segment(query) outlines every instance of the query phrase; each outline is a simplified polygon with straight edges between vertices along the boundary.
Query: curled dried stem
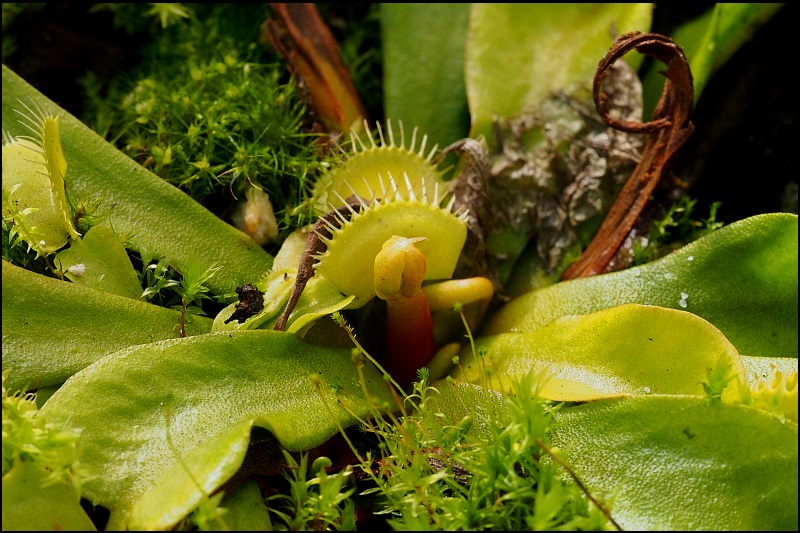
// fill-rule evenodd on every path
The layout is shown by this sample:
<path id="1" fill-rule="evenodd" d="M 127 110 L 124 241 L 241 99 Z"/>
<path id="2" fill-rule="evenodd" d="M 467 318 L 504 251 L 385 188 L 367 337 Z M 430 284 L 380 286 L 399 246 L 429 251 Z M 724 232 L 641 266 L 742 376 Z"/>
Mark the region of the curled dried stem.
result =
<path id="1" fill-rule="evenodd" d="M 692 77 L 688 62 L 681 48 L 666 36 L 650 33 L 632 32 L 620 37 L 601 61 L 596 72 L 593 85 L 594 102 L 601 117 L 608 126 L 625 132 L 649 134 L 639 163 L 626 183 L 591 242 L 580 258 L 567 269 L 561 279 L 565 280 L 599 274 L 605 270 L 641 213 L 671 158 L 692 134 L 694 127 L 690 119 L 694 95 Z M 609 102 L 601 87 L 604 78 L 615 62 L 634 49 L 666 64 L 666 79 L 660 100 L 655 108 L 652 121 L 646 123 L 619 119 L 612 116 Z"/>

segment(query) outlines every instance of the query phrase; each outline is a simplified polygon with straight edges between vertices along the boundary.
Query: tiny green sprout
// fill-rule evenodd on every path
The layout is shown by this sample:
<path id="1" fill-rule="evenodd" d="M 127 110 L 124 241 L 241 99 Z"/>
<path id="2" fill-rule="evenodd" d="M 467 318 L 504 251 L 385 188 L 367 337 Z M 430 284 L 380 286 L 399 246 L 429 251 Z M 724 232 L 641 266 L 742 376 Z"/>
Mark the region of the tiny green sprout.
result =
<path id="1" fill-rule="evenodd" d="M 154 3 L 150 5 L 153 6 L 144 14 L 158 18 L 161 24 L 162 29 L 165 29 L 172 25 L 176 24 L 182 19 L 188 19 L 190 16 L 190 11 L 180 3 Z"/>
<path id="2" fill-rule="evenodd" d="M 325 473 L 326 469 L 330 468 L 332 465 L 332 461 L 328 458 L 324 456 L 320 456 L 312 462 L 311 471 L 312 473 L 318 476 Z"/>
<path id="3" fill-rule="evenodd" d="M 706 370 L 707 382 L 701 383 L 706 396 L 706 402 L 709 404 L 719 401 L 724 390 L 737 376 L 737 375 L 730 360 L 727 356 L 723 355 L 719 359 L 714 368 L 710 368 Z"/>
<path id="4" fill-rule="evenodd" d="M 4 476 L 20 461 L 34 463 L 48 473 L 44 484 L 67 484 L 72 488 L 76 496 L 80 497 L 82 484 L 91 477 L 88 471 L 80 465 L 81 448 L 79 431 L 66 427 L 49 423 L 42 424 L 37 421 L 38 410 L 35 401 L 35 394 L 22 391 L 11 391 L 5 388 L 5 379 L 10 370 L 5 370 L 2 375 L 2 426 L 3 430 L 2 447 L 2 472 Z"/>
<path id="5" fill-rule="evenodd" d="M 301 454 L 299 464 L 289 452 L 284 451 L 284 457 L 289 468 L 282 473 L 290 485 L 290 494 L 275 494 L 268 498 L 270 511 L 285 523 L 286 529 L 294 531 L 319 530 L 344 530 L 353 529 L 355 524 L 355 508 L 351 499 L 354 489 L 344 488 L 351 476 L 353 470 L 347 469 L 340 473 L 328 475 L 325 470 L 332 465 L 330 459 L 323 457 L 317 458 L 309 469 L 307 453 Z"/>
<path id="6" fill-rule="evenodd" d="M 347 326 L 346 322 L 344 318 L 339 311 L 335 311 L 330 315 L 332 319 L 336 322 L 336 324 L 343 328 L 346 328 Z"/>
<path id="7" fill-rule="evenodd" d="M 75 207 L 75 211 L 73 217 L 73 223 L 79 233 L 84 235 L 90 228 L 99 224 L 108 217 L 108 212 L 98 212 L 98 208 L 102 202 L 100 198 L 92 201 L 84 200 L 79 201 Z"/>
<path id="8" fill-rule="evenodd" d="M 207 295 L 210 289 L 205 284 L 218 271 L 220 267 L 213 265 L 207 268 L 203 268 L 202 264 L 195 258 L 191 258 L 183 269 L 183 276 L 179 285 L 174 289 L 181 299 L 181 303 L 179 307 L 181 314 L 179 325 L 179 334 L 181 338 L 186 337 L 185 329 L 186 317 L 187 313 L 198 314 L 205 314 L 199 306 L 202 299 L 210 299 Z"/>
<path id="9" fill-rule="evenodd" d="M 461 302 L 457 302 L 453 304 L 453 310 L 458 313 L 462 312 L 463 306 Z"/>

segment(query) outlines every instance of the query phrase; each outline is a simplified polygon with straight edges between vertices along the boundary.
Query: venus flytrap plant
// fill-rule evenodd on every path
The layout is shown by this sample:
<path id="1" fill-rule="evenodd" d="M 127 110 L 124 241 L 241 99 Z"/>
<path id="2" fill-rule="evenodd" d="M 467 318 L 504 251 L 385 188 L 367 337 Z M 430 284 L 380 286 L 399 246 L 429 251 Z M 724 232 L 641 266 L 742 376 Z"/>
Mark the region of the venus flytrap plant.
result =
<path id="1" fill-rule="evenodd" d="M 66 194 L 64 179 L 68 167 L 61 148 L 58 118 L 20 102 L 28 113 L 20 112 L 21 122 L 33 135 L 12 137 L 4 131 L 3 140 L 3 165 L 4 217 L 18 227 L 19 235 L 38 256 L 46 256 L 65 246 L 69 240 L 80 237 L 73 225 Z"/>

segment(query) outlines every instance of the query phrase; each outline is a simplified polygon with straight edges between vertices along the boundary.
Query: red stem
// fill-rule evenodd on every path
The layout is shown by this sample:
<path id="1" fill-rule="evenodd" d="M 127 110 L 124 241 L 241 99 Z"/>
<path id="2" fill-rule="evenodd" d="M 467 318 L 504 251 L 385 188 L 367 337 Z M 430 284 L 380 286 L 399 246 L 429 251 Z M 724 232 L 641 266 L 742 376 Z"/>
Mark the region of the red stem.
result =
<path id="1" fill-rule="evenodd" d="M 414 297 L 400 297 L 387 300 L 387 323 L 385 368 L 400 386 L 405 387 L 415 380 L 417 370 L 427 364 L 435 353 L 435 347 L 430 309 L 423 292 L 419 291 Z"/>

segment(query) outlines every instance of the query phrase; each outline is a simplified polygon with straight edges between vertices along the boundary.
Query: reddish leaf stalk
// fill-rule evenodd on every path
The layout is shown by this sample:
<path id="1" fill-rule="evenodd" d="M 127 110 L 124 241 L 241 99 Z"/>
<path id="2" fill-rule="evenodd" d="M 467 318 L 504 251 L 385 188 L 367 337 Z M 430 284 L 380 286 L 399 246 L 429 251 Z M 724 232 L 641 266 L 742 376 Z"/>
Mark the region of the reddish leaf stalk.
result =
<path id="1" fill-rule="evenodd" d="M 387 320 L 385 368 L 400 386 L 405 387 L 415 380 L 417 370 L 427 364 L 435 353 L 435 347 L 431 314 L 424 292 L 420 290 L 412 297 L 400 296 L 396 298 L 386 300 L 387 306 Z"/>

